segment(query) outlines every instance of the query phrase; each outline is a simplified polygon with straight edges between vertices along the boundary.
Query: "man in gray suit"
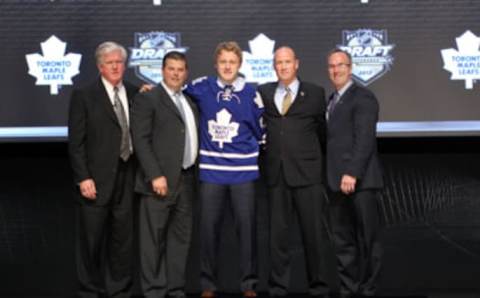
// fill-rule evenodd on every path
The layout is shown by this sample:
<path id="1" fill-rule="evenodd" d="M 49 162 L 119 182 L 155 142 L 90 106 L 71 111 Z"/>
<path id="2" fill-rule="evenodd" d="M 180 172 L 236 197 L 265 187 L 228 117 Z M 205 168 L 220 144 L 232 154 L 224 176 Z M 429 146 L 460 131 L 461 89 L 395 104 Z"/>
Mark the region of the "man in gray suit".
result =
<path id="1" fill-rule="evenodd" d="M 332 202 L 331 215 L 333 235 L 333 239 L 335 243 L 341 285 L 340 290 L 342 297 L 349 297 L 355 294 L 366 296 L 373 296 L 376 289 L 376 280 L 380 271 L 382 249 L 379 240 L 380 217 L 377 205 L 378 194 L 383 185 L 382 173 L 377 153 L 376 134 L 376 126 L 378 119 L 379 106 L 375 95 L 369 90 L 355 84 L 352 80 L 352 63 L 350 55 L 346 52 L 335 48 L 328 54 L 328 73 L 335 91 L 330 97 L 327 109 L 327 178 Z"/>
<path id="2" fill-rule="evenodd" d="M 187 77 L 188 71 L 186 58 L 184 54 L 177 52 L 170 52 L 164 56 L 162 69 L 163 81 L 149 92 L 138 94 L 131 111 L 133 144 L 140 164 L 136 182 L 135 190 L 141 194 L 140 210 L 141 285 L 145 298 L 172 297 L 184 297 L 185 271 L 187 256 L 190 244 L 192 225 L 192 203 L 195 192 L 195 182 L 194 167 L 197 156 L 198 146 L 197 128 L 198 124 L 198 112 L 189 97 L 182 93 L 181 89 Z"/>

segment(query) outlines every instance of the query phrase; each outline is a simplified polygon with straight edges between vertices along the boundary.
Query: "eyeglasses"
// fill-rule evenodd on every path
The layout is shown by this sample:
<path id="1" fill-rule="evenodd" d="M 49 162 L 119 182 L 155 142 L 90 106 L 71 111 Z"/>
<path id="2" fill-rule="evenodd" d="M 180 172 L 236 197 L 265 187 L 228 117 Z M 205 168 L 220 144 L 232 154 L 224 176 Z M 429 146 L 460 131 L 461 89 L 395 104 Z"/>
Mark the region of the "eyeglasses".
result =
<path id="1" fill-rule="evenodd" d="M 329 69 L 340 68 L 350 67 L 351 64 L 343 63 L 340 63 L 336 64 L 329 64 L 328 67 Z"/>

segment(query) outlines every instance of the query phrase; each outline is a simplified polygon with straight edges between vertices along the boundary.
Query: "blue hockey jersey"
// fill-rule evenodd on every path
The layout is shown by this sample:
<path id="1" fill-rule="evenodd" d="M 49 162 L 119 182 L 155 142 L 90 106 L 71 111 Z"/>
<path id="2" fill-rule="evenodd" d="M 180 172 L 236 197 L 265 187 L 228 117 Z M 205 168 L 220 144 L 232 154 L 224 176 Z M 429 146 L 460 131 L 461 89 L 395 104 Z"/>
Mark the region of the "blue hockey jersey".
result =
<path id="1" fill-rule="evenodd" d="M 226 86 L 216 77 L 205 77 L 194 80 L 184 91 L 197 103 L 200 114 L 200 147 L 199 158 L 200 180 L 204 182 L 219 184 L 233 184 L 249 182 L 259 177 L 258 159 L 259 151 L 259 144 L 263 137 L 264 129 L 261 122 L 261 117 L 264 109 L 261 98 L 252 86 L 246 83 L 244 79 L 240 77 L 236 79 L 232 85 Z"/>

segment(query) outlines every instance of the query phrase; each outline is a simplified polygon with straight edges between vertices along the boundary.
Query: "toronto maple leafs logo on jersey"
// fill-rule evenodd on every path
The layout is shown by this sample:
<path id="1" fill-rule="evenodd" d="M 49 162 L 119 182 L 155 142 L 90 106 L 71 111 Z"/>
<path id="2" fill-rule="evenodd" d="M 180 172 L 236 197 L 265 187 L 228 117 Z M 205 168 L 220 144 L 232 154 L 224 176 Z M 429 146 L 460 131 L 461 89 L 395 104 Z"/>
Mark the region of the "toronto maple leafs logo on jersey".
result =
<path id="1" fill-rule="evenodd" d="M 441 52 L 444 63 L 444 69 L 451 72 L 451 80 L 465 80 L 465 89 L 473 89 L 473 85 L 475 81 L 480 80 L 480 38 L 468 30 L 465 33 L 456 39 L 458 50 L 451 48 L 442 50 Z"/>
<path id="2" fill-rule="evenodd" d="M 65 55 L 66 47 L 66 43 L 62 41 L 53 34 L 49 39 L 41 43 L 42 55 L 37 53 L 27 54 L 26 58 L 29 70 L 29 74 L 37 78 L 36 85 L 50 85 L 50 94 L 54 95 L 58 94 L 59 88 L 63 85 L 72 85 L 73 83 L 71 78 L 79 73 L 79 68 L 81 60 L 81 54 L 71 53 Z"/>
<path id="3" fill-rule="evenodd" d="M 377 79 L 381 77 L 390 70 L 393 63 L 393 57 L 391 53 L 395 45 L 388 43 L 387 30 L 358 29 L 353 31 L 345 30 L 343 32 L 343 44 L 336 46 L 339 48 L 351 54 L 353 67 L 352 71 L 353 79 L 365 87 Z"/>
<path id="4" fill-rule="evenodd" d="M 208 120 L 208 131 L 212 138 L 212 142 L 219 142 L 219 147 L 223 149 L 224 143 L 232 143 L 233 138 L 238 135 L 239 123 L 234 122 L 230 122 L 232 117 L 232 115 L 224 108 L 216 114 L 216 120 Z"/>
<path id="5" fill-rule="evenodd" d="M 229 102 L 233 99 L 237 101 L 237 103 L 241 103 L 240 99 L 238 95 L 234 94 L 233 90 L 234 90 L 233 86 L 227 86 L 222 90 L 220 90 L 217 94 L 217 102 L 221 102 L 219 101 L 221 100 Z"/>
<path id="6" fill-rule="evenodd" d="M 184 53 L 189 49 L 186 47 L 182 47 L 180 33 L 176 32 L 156 32 L 138 33 L 135 33 L 135 47 L 130 48 L 131 52 L 130 58 L 128 66 L 134 68 L 136 76 L 146 82 L 153 84 L 158 84 L 162 79 L 162 64 L 163 58 L 168 52 L 175 51 Z"/>

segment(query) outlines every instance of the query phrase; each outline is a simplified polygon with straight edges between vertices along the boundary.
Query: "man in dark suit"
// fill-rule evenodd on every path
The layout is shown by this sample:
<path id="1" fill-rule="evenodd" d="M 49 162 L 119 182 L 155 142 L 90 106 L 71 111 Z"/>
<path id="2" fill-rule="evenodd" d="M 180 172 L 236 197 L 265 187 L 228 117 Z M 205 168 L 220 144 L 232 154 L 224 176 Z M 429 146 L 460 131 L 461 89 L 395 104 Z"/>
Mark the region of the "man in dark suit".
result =
<path id="1" fill-rule="evenodd" d="M 328 129 L 327 136 L 327 178 L 332 200 L 331 217 L 334 242 L 336 247 L 337 263 L 340 279 L 340 292 L 342 296 L 348 297 L 354 294 L 373 296 L 375 292 L 375 283 L 380 269 L 382 248 L 378 240 L 380 222 L 377 201 L 378 193 L 384 184 L 377 154 L 376 130 L 379 108 L 377 100 L 372 92 L 354 83 L 351 78 L 352 74 L 352 64 L 350 54 L 336 48 L 328 54 L 328 73 L 335 90 L 330 98 L 327 108 Z"/>
<path id="2" fill-rule="evenodd" d="M 197 128 L 198 124 L 198 112 L 191 100 L 181 91 L 187 76 L 187 61 L 184 54 L 177 52 L 170 52 L 164 56 L 162 69 L 163 81 L 150 91 L 137 96 L 132 109 L 132 130 L 134 146 L 140 165 L 137 176 L 135 190 L 142 195 L 140 203 L 140 229 L 141 285 L 145 298 L 181 297 L 185 297 L 184 287 L 185 283 L 185 269 L 191 237 L 192 223 L 192 206 L 195 195 L 195 182 L 194 167 L 197 156 L 198 146 Z"/>
<path id="3" fill-rule="evenodd" d="M 71 98 L 69 116 L 69 153 L 75 181 L 79 191 L 78 195 L 76 249 L 77 271 L 80 286 L 77 297 L 100 297 L 104 292 L 107 297 L 130 297 L 132 282 L 132 204 L 134 193 L 134 181 L 135 165 L 130 138 L 128 110 L 137 88 L 123 80 L 127 52 L 121 45 L 113 42 L 104 42 L 97 47 L 95 55 L 101 78 L 86 88 L 74 91 Z M 101 263 L 106 266 L 100 268 Z M 101 277 L 104 271 L 105 277 Z"/>
<path id="4" fill-rule="evenodd" d="M 275 296 L 287 296 L 290 275 L 289 268 L 289 229 L 292 225 L 295 211 L 297 214 L 301 231 L 306 260 L 310 295 L 317 297 L 327 297 L 329 290 L 325 276 L 325 248 L 329 245 L 323 218 L 325 203 L 324 190 L 322 184 L 322 152 L 321 145 L 325 132 L 325 98 L 323 88 L 297 79 L 299 62 L 292 48 L 282 47 L 276 50 L 274 58 L 274 66 L 279 82 L 266 84 L 259 87 L 265 108 L 264 117 L 267 133 L 264 171 L 266 175 L 270 205 L 270 250 L 271 256 L 270 295 Z"/>

